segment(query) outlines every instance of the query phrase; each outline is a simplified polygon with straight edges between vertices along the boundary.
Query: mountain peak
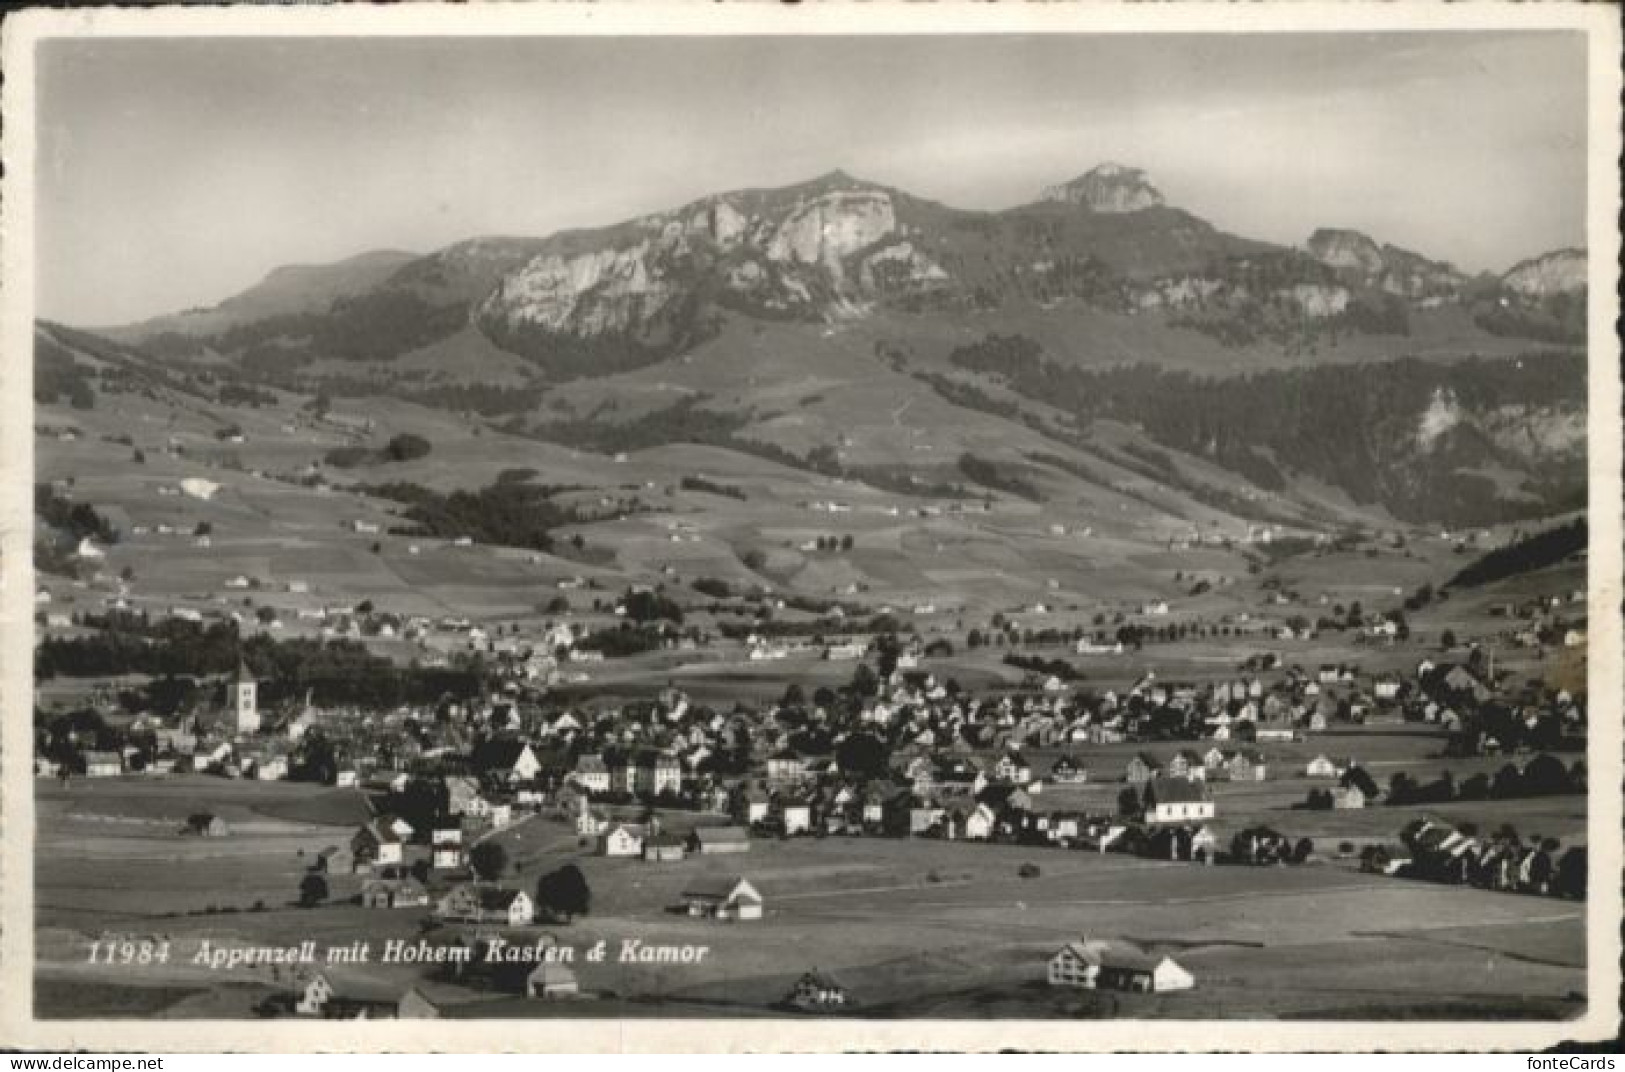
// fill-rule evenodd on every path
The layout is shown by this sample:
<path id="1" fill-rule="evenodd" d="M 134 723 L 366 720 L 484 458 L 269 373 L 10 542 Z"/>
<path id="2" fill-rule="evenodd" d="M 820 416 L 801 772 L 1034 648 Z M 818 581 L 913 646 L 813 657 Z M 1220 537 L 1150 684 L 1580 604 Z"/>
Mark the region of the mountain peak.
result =
<path id="1" fill-rule="evenodd" d="M 1342 228 L 1319 228 L 1307 239 L 1306 248 L 1315 259 L 1333 268 L 1352 269 L 1367 273 L 1381 272 L 1385 264 L 1381 249 L 1371 237 L 1357 230 Z"/>
<path id="2" fill-rule="evenodd" d="M 879 189 L 879 184 L 859 178 L 841 168 L 837 168 L 790 188 L 801 191 L 814 191 L 821 192 L 860 189 Z"/>
<path id="3" fill-rule="evenodd" d="M 1502 282 L 1510 289 L 1526 297 L 1540 297 L 1552 294 L 1578 292 L 1587 286 L 1587 254 L 1584 249 L 1566 248 L 1552 251 L 1520 262 L 1502 276 Z"/>
<path id="4" fill-rule="evenodd" d="M 1110 162 L 1104 162 L 1082 175 L 1066 183 L 1046 188 L 1042 196 L 1044 200 L 1077 205 L 1099 213 L 1127 213 L 1164 205 L 1164 197 L 1149 181 L 1143 169 Z"/>

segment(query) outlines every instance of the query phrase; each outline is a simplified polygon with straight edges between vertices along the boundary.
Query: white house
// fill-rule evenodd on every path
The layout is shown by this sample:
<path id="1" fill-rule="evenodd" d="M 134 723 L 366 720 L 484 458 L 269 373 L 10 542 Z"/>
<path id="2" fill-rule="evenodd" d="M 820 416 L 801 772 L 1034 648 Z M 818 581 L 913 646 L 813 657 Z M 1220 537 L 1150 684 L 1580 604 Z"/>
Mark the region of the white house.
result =
<path id="1" fill-rule="evenodd" d="M 123 773 L 123 758 L 118 752 L 101 752 L 94 751 L 85 753 L 86 777 L 108 777 L 117 776 Z"/>
<path id="2" fill-rule="evenodd" d="M 761 896 L 747 880 L 737 876 L 695 880 L 681 895 L 689 916 L 722 920 L 752 920 L 761 918 L 763 907 Z"/>
<path id="3" fill-rule="evenodd" d="M 978 805 L 967 817 L 965 821 L 965 837 L 969 840 L 985 840 L 991 837 L 996 824 L 996 814 L 984 803 Z"/>
<path id="4" fill-rule="evenodd" d="M 602 855 L 610 857 L 635 857 L 642 854 L 644 839 L 642 832 L 623 823 L 612 828 L 601 837 L 600 850 Z"/>
<path id="5" fill-rule="evenodd" d="M 798 801 L 784 804 L 781 814 L 785 835 L 789 835 L 809 831 L 811 827 L 811 812 L 810 805 Z"/>
<path id="6" fill-rule="evenodd" d="M 1331 778 L 1337 777 L 1339 773 L 1336 763 L 1324 754 L 1318 754 L 1305 765 L 1305 777 Z"/>
<path id="7" fill-rule="evenodd" d="M 1156 776 L 1147 781 L 1142 792 L 1141 802 L 1145 821 L 1151 824 L 1199 822 L 1212 819 L 1215 813 L 1213 796 L 1205 781 L 1195 781 L 1179 778 Z"/>
<path id="8" fill-rule="evenodd" d="M 1086 939 L 1068 944 L 1049 959 L 1047 974 L 1050 985 L 1083 989 L 1113 989 L 1135 992 L 1159 992 L 1191 989 L 1194 985 L 1194 977 L 1170 957 L 1153 955 L 1128 942 L 1091 940 Z"/>

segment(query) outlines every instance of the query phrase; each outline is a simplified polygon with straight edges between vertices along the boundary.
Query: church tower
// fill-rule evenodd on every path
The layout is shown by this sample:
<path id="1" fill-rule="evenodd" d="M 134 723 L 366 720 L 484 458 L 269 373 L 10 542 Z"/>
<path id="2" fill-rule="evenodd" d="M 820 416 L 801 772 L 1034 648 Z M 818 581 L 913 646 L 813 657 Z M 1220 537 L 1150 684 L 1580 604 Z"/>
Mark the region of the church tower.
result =
<path id="1" fill-rule="evenodd" d="M 244 662 L 240 659 L 233 681 L 232 693 L 234 704 L 236 729 L 238 734 L 245 735 L 257 733 L 262 725 L 257 702 L 257 683 L 250 673 Z"/>

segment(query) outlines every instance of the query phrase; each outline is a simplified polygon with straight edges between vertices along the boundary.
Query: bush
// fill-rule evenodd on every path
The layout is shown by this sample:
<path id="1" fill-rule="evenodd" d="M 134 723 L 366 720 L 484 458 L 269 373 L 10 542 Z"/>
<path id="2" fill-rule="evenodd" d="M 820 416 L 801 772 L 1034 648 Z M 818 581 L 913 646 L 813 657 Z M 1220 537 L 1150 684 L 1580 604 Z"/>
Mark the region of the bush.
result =
<path id="1" fill-rule="evenodd" d="M 1025 879 L 1034 878 L 1041 876 L 1041 870 L 1039 866 L 1030 862 L 1022 864 L 1018 870 L 1018 876 Z"/>
<path id="2" fill-rule="evenodd" d="M 697 591 L 717 599 L 728 599 L 733 594 L 730 585 L 724 580 L 711 577 L 701 577 L 692 582 L 692 587 Z"/>
<path id="3" fill-rule="evenodd" d="M 417 435 L 403 433 L 393 437 L 384 448 L 384 453 L 390 461 L 402 462 L 414 460 L 428 455 L 432 448 L 429 441 Z"/>

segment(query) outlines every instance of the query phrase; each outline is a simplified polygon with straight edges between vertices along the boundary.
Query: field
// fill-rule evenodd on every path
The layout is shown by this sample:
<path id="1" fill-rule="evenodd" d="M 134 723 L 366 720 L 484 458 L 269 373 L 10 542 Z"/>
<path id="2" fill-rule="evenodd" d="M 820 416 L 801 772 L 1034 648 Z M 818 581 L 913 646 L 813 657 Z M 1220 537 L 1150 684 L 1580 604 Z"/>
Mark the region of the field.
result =
<path id="1" fill-rule="evenodd" d="M 723 632 L 789 624 L 831 639 L 887 615 L 929 648 L 918 669 L 968 693 L 1044 690 L 1045 676 L 1005 662 L 1008 653 L 1067 663 L 1070 690 L 1123 694 L 1145 678 L 1199 686 L 1236 677 L 1251 657 L 1276 657 L 1269 681 L 1335 663 L 1412 680 L 1422 658 L 1462 661 L 1481 644 L 1502 670 L 1580 689 L 1585 653 L 1522 644 L 1502 603 L 1559 597 L 1559 615 L 1583 624 L 1586 563 L 1570 561 L 1410 607 L 1403 642 L 1374 641 L 1360 629 L 1526 529 L 1509 523 L 1455 531 L 1411 523 L 1298 472 L 1273 491 L 1110 416 L 1084 422 L 1024 399 L 985 377 L 983 405 L 955 404 L 927 378 L 956 374 L 948 353 L 993 331 L 1031 331 L 1059 365 L 1104 368 L 1139 359 L 1226 376 L 1301 362 L 1265 344 L 1236 348 L 1129 316 L 1063 308 L 1053 316 L 915 317 L 881 309 L 868 319 L 818 326 L 725 317 L 716 335 L 675 359 L 615 375 L 548 384 L 533 406 L 499 420 L 382 396 L 341 398 L 324 418 L 291 392 L 255 409 L 168 390 L 99 396 L 94 410 L 41 405 L 37 479 L 104 514 L 123 536 L 73 576 L 40 574 L 42 636 L 85 636 L 82 614 L 121 604 L 160 618 L 179 609 L 282 637 L 315 637 L 368 602 L 379 615 L 426 620 L 419 638 L 367 636 L 366 646 L 396 663 L 444 661 L 477 648 L 470 624 L 526 644 L 561 619 L 590 631 L 620 626 L 614 603 L 634 586 L 660 587 L 680 608 L 695 643 L 590 663 L 572 661 L 525 699 L 597 714 L 673 687 L 718 712 L 849 685 L 859 664 L 809 650 L 761 662 Z M 1122 855 L 932 840 L 833 837 L 754 841 L 748 855 L 657 864 L 597 857 L 558 815 L 540 813 L 492 836 L 511 861 L 503 882 L 527 890 L 565 862 L 581 867 L 593 892 L 591 913 L 545 930 L 576 951 L 583 1001 L 548 1003 L 374 959 L 344 967 L 400 992 L 415 986 L 452 1017 L 773 1015 L 791 982 L 813 967 L 837 975 L 866 1017 L 1433 1018 L 1567 1018 L 1585 1005 L 1583 904 L 1360 874 L 1356 854 L 1423 815 L 1575 844 L 1587 833 L 1582 796 L 1336 811 L 1305 811 L 1311 757 L 1356 758 L 1377 781 L 1496 772 L 1504 757 L 1449 758 L 1437 725 L 1383 721 L 1265 745 L 1267 781 L 1214 784 L 1219 842 L 1258 824 L 1314 841 L 1314 858 L 1298 867 L 1203 866 Z M 299 887 L 320 852 L 345 846 L 370 809 L 362 793 L 294 784 L 134 777 L 37 782 L 36 1003 L 41 1016 L 242 1018 L 296 981 L 285 969 L 214 970 L 191 961 L 199 949 L 314 941 L 324 950 L 451 934 L 420 909 L 367 909 L 351 902 L 361 879 L 333 873 L 326 903 L 299 908 Z M 554 488 L 555 502 L 587 512 L 553 531 L 550 551 L 406 535 L 403 504 L 359 487 L 396 481 L 451 494 L 518 479 Z M 1069 992 L 1044 985 L 1046 958 L 1079 936 L 1130 939 L 1177 958 L 1199 981 L 1190 993 L 1147 995 Z M 1132 755 L 1213 746 L 1208 741 L 1028 748 L 1037 776 L 1068 753 L 1089 772 L 1083 785 L 1045 785 L 1037 809 L 1114 812 Z M 401 358 L 405 372 L 534 387 L 529 366 L 466 331 Z M 668 911 L 692 879 L 736 871 L 766 899 L 760 923 L 710 924 Z M 39 721 L 94 703 L 127 725 L 115 698 L 143 678 L 41 680 Z M 738 427 L 723 445 L 635 432 L 685 398 Z M 1449 309 L 1418 316 L 1407 350 L 1452 359 L 1469 325 Z M 123 936 L 170 942 L 169 962 L 142 967 L 91 962 L 97 940 Z M 425 457 L 346 468 L 328 463 L 333 448 L 373 448 L 406 433 L 433 444 Z M 621 964 L 626 940 L 709 950 L 697 964 Z M 586 422 L 629 443 L 597 452 L 551 441 L 553 422 Z M 1318 362 L 1367 362 L 1391 356 L 1379 338 L 1353 337 Z M 1124 626 L 1152 634 L 1111 654 L 1077 654 L 1076 635 L 1115 637 Z M 966 454 L 1022 480 L 1018 494 L 970 479 Z M 199 811 L 221 816 L 230 834 L 205 840 L 178 832 Z M 661 817 L 672 833 L 723 817 L 672 810 Z M 188 477 L 219 484 L 204 498 L 179 489 Z M 1511 354 L 1524 344 L 1485 338 L 1483 353 Z M 840 618 L 808 612 L 809 600 L 840 602 Z M 935 494 L 907 494 L 907 474 L 935 483 Z M 913 340 L 907 362 L 881 358 L 899 340 Z"/>
<path id="2" fill-rule="evenodd" d="M 816 967 L 844 980 L 864 1017 L 1002 1017 L 1568 1017 L 1580 1012 L 1584 965 L 1583 914 L 1580 904 L 1364 875 L 1330 853 L 1297 868 L 1215 867 L 1055 849 L 908 839 L 827 838 L 755 841 L 746 855 L 656 864 L 594 856 L 567 824 L 542 813 L 497 834 L 513 863 L 508 883 L 530 888 L 539 874 L 572 861 L 582 868 L 593 891 L 592 913 L 549 931 L 577 952 L 576 972 L 592 998 L 560 1007 L 433 979 L 410 964 L 346 967 L 402 989 L 415 984 L 453 1016 L 766 1015 L 801 972 Z M 58 785 L 41 781 L 37 1001 L 40 1015 L 248 1017 L 258 1002 L 291 984 L 273 968 L 210 971 L 188 961 L 203 945 L 279 945 L 309 939 L 326 948 L 417 937 L 423 910 L 369 910 L 341 903 L 357 886 L 351 876 L 332 876 L 334 903 L 309 910 L 292 905 L 311 854 L 348 839 L 355 794 L 202 778 L 148 781 L 126 778 Z M 1044 960 L 1063 943 L 1080 935 L 1130 938 L 1174 956 L 1199 978 L 1196 991 L 1169 995 L 1079 994 L 1043 986 Z M 1390 838 L 1407 810 L 1375 808 L 1361 813 L 1301 813 L 1274 808 L 1268 793 L 1221 786 L 1221 829 L 1264 818 L 1296 835 Z M 666 913 L 692 878 L 721 873 L 741 873 L 762 892 L 767 910 L 762 921 L 720 925 Z M 163 936 L 174 944 L 170 964 L 139 969 L 87 963 L 89 942 L 108 935 Z M 624 964 L 616 952 L 625 940 L 710 949 L 698 965 Z M 175 819 L 203 807 L 229 819 L 231 836 L 204 840 L 175 834 Z M 1553 800 L 1533 809 L 1552 833 L 1577 829 L 1578 805 Z M 602 963 L 579 959 L 600 940 L 610 953 Z M 1040 867 L 1036 878 L 1016 874 L 1028 862 Z M 670 829 L 685 829 L 681 813 L 671 813 Z"/>

